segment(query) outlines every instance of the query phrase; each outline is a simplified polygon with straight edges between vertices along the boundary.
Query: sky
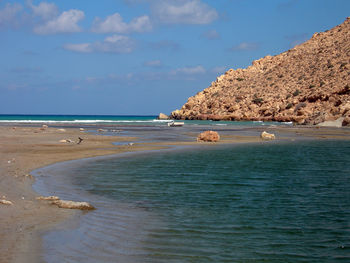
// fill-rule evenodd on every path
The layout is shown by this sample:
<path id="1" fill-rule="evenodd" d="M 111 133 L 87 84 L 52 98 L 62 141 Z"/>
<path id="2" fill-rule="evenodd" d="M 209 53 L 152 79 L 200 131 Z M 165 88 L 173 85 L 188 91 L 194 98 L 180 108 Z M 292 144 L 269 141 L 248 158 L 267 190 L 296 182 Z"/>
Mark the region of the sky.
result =
<path id="1" fill-rule="evenodd" d="M 189 97 L 206 88 L 220 75 L 229 69 L 245 68 L 255 60 L 265 56 L 279 54 L 310 38 L 314 33 L 327 30 L 343 22 L 350 13 L 350 0 L 344 0 L 97 0 L 59 0 L 55 1 L 17 0 L 12 1 L 0 0 L 0 114 L 55 114 L 132 115 L 157 115 L 160 111 L 167 114 L 183 105 Z"/>

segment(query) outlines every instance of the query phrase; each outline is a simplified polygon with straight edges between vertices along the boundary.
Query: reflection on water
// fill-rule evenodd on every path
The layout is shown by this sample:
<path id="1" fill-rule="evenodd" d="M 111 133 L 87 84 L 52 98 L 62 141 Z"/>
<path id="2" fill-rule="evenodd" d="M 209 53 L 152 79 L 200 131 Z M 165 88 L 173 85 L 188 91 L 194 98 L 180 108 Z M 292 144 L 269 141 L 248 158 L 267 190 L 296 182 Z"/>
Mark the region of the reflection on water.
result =
<path id="1" fill-rule="evenodd" d="M 128 155 L 118 158 L 100 159 L 83 163 L 74 162 L 65 169 L 58 165 L 42 169 L 42 176 L 49 173 L 65 173 L 55 184 L 56 194 L 72 199 L 89 200 L 99 209 L 80 216 L 78 227 L 66 230 L 54 231 L 46 235 L 46 257 L 49 262 L 264 262 L 349 262 L 350 234 L 349 230 L 350 214 L 350 169 L 346 161 L 350 159 L 350 143 L 338 141 L 305 141 L 292 144 L 290 143 L 231 146 L 150 154 Z M 38 181 L 37 189 L 50 191 L 52 176 Z"/>

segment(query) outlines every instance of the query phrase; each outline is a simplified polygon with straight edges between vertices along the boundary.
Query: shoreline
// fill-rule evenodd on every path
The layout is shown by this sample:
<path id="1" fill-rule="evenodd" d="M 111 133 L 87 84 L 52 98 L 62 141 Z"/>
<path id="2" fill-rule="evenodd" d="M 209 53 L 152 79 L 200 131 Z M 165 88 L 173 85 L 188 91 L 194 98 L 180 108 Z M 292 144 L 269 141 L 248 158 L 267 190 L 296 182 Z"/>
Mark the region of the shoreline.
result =
<path id="1" fill-rule="evenodd" d="M 40 127 L 28 127 L 22 126 L 15 129 L 8 125 L 0 126 L 0 143 L 1 149 L 0 154 L 1 158 L 0 171 L 0 196 L 15 203 L 11 206 L 0 206 L 0 233 L 4 245 L 0 246 L 0 262 L 42 262 L 41 234 L 53 228 L 63 221 L 76 215 L 79 211 L 60 209 L 45 202 L 36 200 L 37 194 L 32 187 L 34 180 L 29 176 L 25 176 L 33 171 L 56 163 L 93 157 L 113 155 L 128 152 L 155 150 L 164 149 L 173 146 L 185 146 L 218 145 L 207 143 L 198 143 L 194 141 L 184 141 L 140 143 L 130 147 L 126 145 L 122 146 L 113 145 L 112 142 L 123 142 L 136 141 L 140 138 L 120 136 L 103 136 L 80 132 L 77 125 L 67 129 L 63 132 L 56 128 L 41 129 Z M 258 131 L 262 129 L 273 130 L 285 135 L 282 139 L 293 140 L 291 133 L 298 136 L 309 137 L 316 139 L 350 139 L 350 130 L 338 130 L 321 128 L 309 129 L 294 127 L 283 128 L 279 127 L 258 127 L 253 129 Z M 261 139 L 255 136 L 245 136 L 232 134 L 222 136 L 222 140 L 219 144 L 261 142 Z M 66 138 L 76 139 L 80 136 L 85 138 L 81 145 L 59 143 L 59 139 Z M 189 134 L 190 138 L 196 134 Z M 329 133 L 332 135 L 324 135 Z"/>
<path id="2" fill-rule="evenodd" d="M 56 163 L 66 161 L 98 156 L 105 156 L 132 150 L 127 146 L 119 147 L 111 143 L 121 141 L 131 141 L 137 139 L 132 137 L 110 136 L 102 136 L 85 133 L 81 133 L 78 128 L 67 128 L 64 133 L 55 128 L 50 128 L 43 130 L 39 127 L 18 127 L 14 129 L 8 126 L 0 126 L 0 176 L 0 198 L 11 201 L 14 205 L 0 205 L 0 235 L 2 239 L 0 250 L 0 262 L 42 262 L 41 255 L 41 245 L 40 234 L 50 229 L 59 223 L 79 212 L 74 210 L 60 209 L 43 201 L 35 200 L 39 195 L 33 189 L 34 178 L 29 174 L 34 170 Z M 65 138 L 76 139 L 80 136 L 85 139 L 81 145 L 61 143 L 58 141 Z M 134 151 L 143 150 L 147 147 L 141 145 L 132 147 Z M 158 149 L 159 147 L 148 146 L 147 149 Z"/>

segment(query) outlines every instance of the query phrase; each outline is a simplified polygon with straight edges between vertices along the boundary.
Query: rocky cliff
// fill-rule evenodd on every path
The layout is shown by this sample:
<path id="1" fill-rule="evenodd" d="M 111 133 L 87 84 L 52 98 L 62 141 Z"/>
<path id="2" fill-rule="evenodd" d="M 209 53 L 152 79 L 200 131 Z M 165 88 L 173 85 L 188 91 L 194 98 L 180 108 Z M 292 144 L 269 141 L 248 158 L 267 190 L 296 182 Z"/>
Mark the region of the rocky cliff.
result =
<path id="1" fill-rule="evenodd" d="M 334 120 L 343 117 L 343 125 L 348 125 L 350 121 L 350 16 L 345 22 L 325 32 L 314 34 L 310 40 L 276 56 L 267 56 L 255 61 L 246 69 L 229 70 L 224 74 L 218 77 L 210 86 L 189 99 L 180 110 L 173 111 L 171 117 L 176 119 L 246 120 L 281 121 L 291 121 L 301 124 L 317 124 L 324 121 Z"/>

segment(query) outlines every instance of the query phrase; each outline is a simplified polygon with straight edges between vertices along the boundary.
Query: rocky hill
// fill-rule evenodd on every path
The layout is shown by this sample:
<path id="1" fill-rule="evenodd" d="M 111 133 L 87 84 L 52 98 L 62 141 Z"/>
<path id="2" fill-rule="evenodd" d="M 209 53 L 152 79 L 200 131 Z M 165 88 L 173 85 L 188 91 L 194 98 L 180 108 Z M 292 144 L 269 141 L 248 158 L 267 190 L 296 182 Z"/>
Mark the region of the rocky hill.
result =
<path id="1" fill-rule="evenodd" d="M 276 56 L 267 56 L 255 61 L 246 69 L 229 70 L 224 74 L 220 76 L 207 88 L 188 99 L 181 109 L 172 112 L 171 117 L 175 119 L 248 120 L 279 121 L 292 121 L 299 124 L 314 124 L 344 118 L 343 125 L 350 125 L 350 16 L 345 22 L 325 32 L 314 34 L 310 40 Z"/>

